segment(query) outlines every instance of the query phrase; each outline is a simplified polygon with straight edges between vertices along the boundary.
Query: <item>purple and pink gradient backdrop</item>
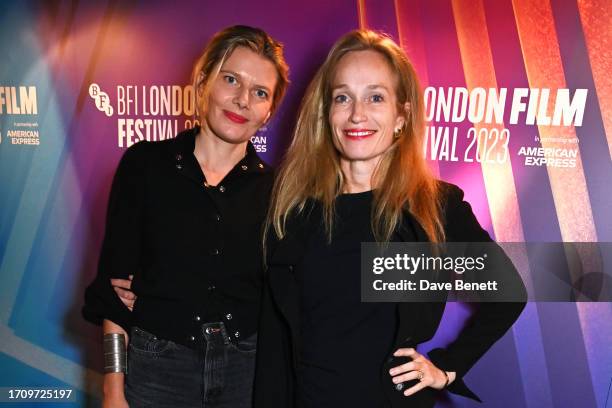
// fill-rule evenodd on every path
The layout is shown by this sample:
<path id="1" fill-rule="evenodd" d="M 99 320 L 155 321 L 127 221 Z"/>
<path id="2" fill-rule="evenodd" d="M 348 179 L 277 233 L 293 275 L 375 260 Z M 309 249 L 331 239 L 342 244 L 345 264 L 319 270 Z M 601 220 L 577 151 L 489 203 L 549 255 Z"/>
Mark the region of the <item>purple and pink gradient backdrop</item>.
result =
<path id="1" fill-rule="evenodd" d="M 50 385 L 71 387 L 79 391 L 78 405 L 96 398 L 100 370 L 100 330 L 82 321 L 79 312 L 84 287 L 95 274 L 111 177 L 123 151 L 117 144 L 117 113 L 109 118 L 97 109 L 88 93 L 89 84 L 98 83 L 116 109 L 116 86 L 188 85 L 191 65 L 213 33 L 233 23 L 260 26 L 285 44 L 292 82 L 285 101 L 265 132 L 268 151 L 262 155 L 269 163 L 277 163 L 288 142 L 301 95 L 332 43 L 342 34 L 360 26 L 384 30 L 400 42 L 409 55 L 426 87 L 474 87 L 472 78 L 494 74 L 499 88 L 537 87 L 550 78 L 562 78 L 568 88 L 589 88 L 583 126 L 574 128 L 579 141 L 582 168 L 568 173 L 565 185 L 543 167 L 526 167 L 515 153 L 520 145 L 531 144 L 542 129 L 524 124 L 509 125 L 512 185 L 508 185 L 516 212 L 506 222 L 527 241 L 562 241 L 579 240 L 562 230 L 570 215 L 555 197 L 567 197 L 565 189 L 584 188 L 589 197 L 578 197 L 569 206 L 587 202 L 579 226 L 598 241 L 612 241 L 610 139 L 604 118 L 611 116 L 610 79 L 598 74 L 611 65 L 609 50 L 601 47 L 612 39 L 612 3 L 605 0 L 479 0 L 475 1 L 427 0 L 352 0 L 295 2 L 278 0 L 205 2 L 113 1 L 92 2 L 26 2 L 3 6 L 1 48 L 7 57 L 0 70 L 2 86 L 36 85 L 38 93 L 38 115 L 27 119 L 39 122 L 40 147 L 11 145 L 4 136 L 14 121 L 26 119 L 0 113 L 0 280 L 1 288 L 0 386 Z M 466 379 L 490 407 L 605 407 L 612 374 L 612 306 L 608 303 L 592 304 L 530 304 L 513 329 L 475 366 Z M 438 161 L 432 164 L 442 179 L 461 185 L 482 225 L 499 239 L 513 234 L 499 227 L 501 211 L 493 206 L 498 189 L 487 188 L 487 168 L 476 163 Z M 459 19 L 475 10 L 484 14 L 494 72 L 475 72 L 460 40 L 466 36 Z M 540 22 L 548 46 L 559 50 L 560 59 L 543 71 L 538 69 L 529 45 L 541 40 L 541 34 L 522 25 L 522 21 Z M 465 306 L 451 305 L 438 335 L 422 349 L 450 341 L 467 314 Z M 452 397 L 440 402 L 440 406 L 479 406 L 463 398 Z M 595 30 L 583 26 L 584 21 L 608 22 Z M 465 134 L 471 123 L 458 123 L 459 135 Z M 468 143 L 460 137 L 458 148 L 463 149 Z M 537 2 L 541 13 L 531 12 Z M 179 130 L 187 118 L 179 118 Z"/>

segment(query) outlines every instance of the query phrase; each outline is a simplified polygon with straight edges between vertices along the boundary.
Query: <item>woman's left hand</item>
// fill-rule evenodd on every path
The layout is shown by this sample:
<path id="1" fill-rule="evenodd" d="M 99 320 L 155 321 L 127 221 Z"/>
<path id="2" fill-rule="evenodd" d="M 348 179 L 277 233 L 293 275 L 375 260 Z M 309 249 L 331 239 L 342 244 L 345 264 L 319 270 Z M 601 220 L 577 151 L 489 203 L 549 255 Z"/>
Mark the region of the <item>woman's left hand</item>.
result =
<path id="1" fill-rule="evenodd" d="M 426 387 L 430 387 L 436 389 L 443 389 L 447 384 L 447 378 L 444 372 L 438 368 L 428 359 L 413 348 L 399 348 L 393 355 L 396 357 L 409 357 L 413 360 L 392 368 L 389 372 L 392 377 L 393 384 L 396 384 L 412 380 L 419 380 L 419 383 L 404 391 L 405 396 L 412 395 Z M 453 381 L 456 373 L 449 371 L 449 383 Z"/>

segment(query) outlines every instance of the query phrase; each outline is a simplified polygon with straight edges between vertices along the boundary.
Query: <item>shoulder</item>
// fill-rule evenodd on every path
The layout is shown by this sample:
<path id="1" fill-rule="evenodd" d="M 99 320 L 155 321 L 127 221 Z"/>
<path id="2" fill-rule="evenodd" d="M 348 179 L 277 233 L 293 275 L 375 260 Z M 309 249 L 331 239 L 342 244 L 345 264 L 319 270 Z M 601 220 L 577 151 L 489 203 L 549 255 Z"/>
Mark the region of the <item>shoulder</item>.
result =
<path id="1" fill-rule="evenodd" d="M 288 217 L 287 222 L 287 231 L 298 231 L 309 230 L 321 224 L 323 219 L 323 206 L 321 202 L 313 198 L 308 198 L 303 204 L 303 206 L 294 209 Z"/>
<path id="2" fill-rule="evenodd" d="M 464 198 L 465 194 L 463 190 L 458 186 L 454 184 L 439 180 L 438 185 L 440 196 L 440 202 L 443 216 L 444 215 L 445 217 L 447 213 L 451 213 L 459 207 L 464 203 Z"/>
<path id="3" fill-rule="evenodd" d="M 138 142 L 127 148 L 123 155 L 122 160 L 135 161 L 142 160 L 149 154 L 151 146 L 151 142 L 145 141 L 147 140 L 143 140 Z"/>
<path id="4" fill-rule="evenodd" d="M 466 201 L 464 191 L 456 185 L 442 181 L 440 181 L 439 186 L 441 198 L 441 205 L 444 229 L 446 234 L 447 241 L 490 241 L 491 239 L 487 231 L 482 228 L 477 219 L 470 204 Z"/>
<path id="5" fill-rule="evenodd" d="M 438 180 L 438 187 L 441 194 L 443 204 L 455 204 L 462 201 L 464 196 L 464 191 L 460 187 L 456 185 L 442 180 Z"/>
<path id="6" fill-rule="evenodd" d="M 257 154 L 255 157 L 256 157 L 259 163 L 256 165 L 260 168 L 260 172 L 269 176 L 273 178 L 275 178 L 275 177 L 277 173 L 276 168 L 268 163 L 264 160 Z"/>
<path id="7" fill-rule="evenodd" d="M 264 161 L 256 150 L 252 142 L 248 141 L 246 149 L 246 156 L 244 164 L 253 170 L 255 170 L 250 173 L 256 175 L 267 183 L 272 184 L 276 176 L 276 172 L 273 166 Z"/>
<path id="8" fill-rule="evenodd" d="M 149 148 L 151 154 L 181 154 L 192 153 L 195 146 L 195 138 L 200 128 L 195 128 L 187 129 L 178 133 L 175 137 L 159 141 L 148 142 Z"/>
<path id="9" fill-rule="evenodd" d="M 275 233 L 271 238 L 275 240 L 280 240 L 291 239 L 297 236 L 302 236 L 307 235 L 310 230 L 316 225 L 320 225 L 322 218 L 322 214 L 321 205 L 316 201 L 311 199 L 307 199 L 303 206 L 295 207 L 290 211 L 285 220 L 285 233 L 282 239 L 278 238 Z"/>
<path id="10" fill-rule="evenodd" d="M 276 169 L 265 161 L 261 159 L 257 154 L 253 162 L 256 167 L 257 171 L 255 172 L 263 181 L 267 185 L 271 188 L 275 180 L 277 174 Z"/>
<path id="11" fill-rule="evenodd" d="M 267 254 L 268 258 L 279 263 L 297 263 L 296 259 L 300 258 L 314 229 L 321 225 L 322 219 L 321 206 L 314 200 L 309 199 L 305 202 L 303 207 L 292 209 L 288 215 L 285 222 L 284 236 L 281 239 L 270 225 L 266 239 L 268 250 Z M 294 262 L 287 262 L 287 259 L 292 259 Z M 282 262 L 278 261 L 280 258 Z"/>
<path id="12" fill-rule="evenodd" d="M 195 129 L 188 129 L 177 134 L 176 137 L 158 141 L 150 141 L 142 140 L 134 144 L 127 149 L 124 154 L 122 160 L 131 163 L 143 163 L 168 156 L 174 157 L 178 154 L 182 154 L 187 151 L 193 151 L 193 146 L 195 138 Z"/>
<path id="13" fill-rule="evenodd" d="M 148 156 L 150 156 L 150 147 L 151 143 L 146 141 L 140 141 L 131 146 L 123 153 L 116 172 L 121 175 L 126 176 L 130 174 L 134 174 L 145 168 L 148 161 Z"/>

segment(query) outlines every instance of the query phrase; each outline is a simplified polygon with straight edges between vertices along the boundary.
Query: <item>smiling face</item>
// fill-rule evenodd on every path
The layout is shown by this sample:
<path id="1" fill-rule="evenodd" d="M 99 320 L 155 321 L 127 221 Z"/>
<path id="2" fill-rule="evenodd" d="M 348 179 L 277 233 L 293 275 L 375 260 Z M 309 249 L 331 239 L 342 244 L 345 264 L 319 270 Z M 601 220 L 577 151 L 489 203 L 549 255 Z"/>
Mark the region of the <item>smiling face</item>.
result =
<path id="1" fill-rule="evenodd" d="M 270 116 L 274 92 L 277 83 L 278 73 L 273 63 L 267 58 L 256 53 L 245 47 L 237 47 L 225 61 L 221 67 L 219 73 L 210 85 L 208 101 L 205 114 L 205 125 L 217 137 L 228 143 L 237 144 L 247 142 L 267 120 Z"/>
<path id="2" fill-rule="evenodd" d="M 339 152 L 341 162 L 372 161 L 377 163 L 393 144 L 394 130 L 402 127 L 405 121 L 404 116 L 405 112 L 399 112 L 396 91 L 397 74 L 392 71 L 385 57 L 374 50 L 350 51 L 340 59 L 331 82 L 331 101 L 329 113 L 329 121 L 332 132 L 334 145 Z"/>

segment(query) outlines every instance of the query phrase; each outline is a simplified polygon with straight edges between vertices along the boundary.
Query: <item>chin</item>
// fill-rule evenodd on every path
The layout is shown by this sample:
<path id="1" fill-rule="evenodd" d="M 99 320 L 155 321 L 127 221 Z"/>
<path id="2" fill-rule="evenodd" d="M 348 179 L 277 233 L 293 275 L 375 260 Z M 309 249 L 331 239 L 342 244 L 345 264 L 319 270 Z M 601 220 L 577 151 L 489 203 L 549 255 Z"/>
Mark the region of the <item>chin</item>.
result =
<path id="1" fill-rule="evenodd" d="M 370 160 L 376 158 L 376 156 L 368 155 L 347 155 L 345 154 L 341 156 L 347 161 L 350 162 L 354 162 L 365 161 Z"/>
<path id="2" fill-rule="evenodd" d="M 361 151 L 344 151 L 342 155 L 346 160 L 353 161 L 361 161 L 374 159 L 381 156 L 383 154 L 379 152 L 372 152 L 371 150 L 367 151 L 359 150 Z"/>
<path id="3" fill-rule="evenodd" d="M 218 137 L 228 143 L 235 144 L 239 144 L 247 142 L 250 140 L 250 136 L 241 135 L 237 136 L 233 135 L 222 135 Z"/>
<path id="4" fill-rule="evenodd" d="M 226 126 L 228 127 L 217 129 L 211 129 L 216 136 L 220 139 L 228 143 L 239 144 L 249 140 L 248 132 L 245 132 L 244 129 L 236 129 L 232 126 Z"/>

